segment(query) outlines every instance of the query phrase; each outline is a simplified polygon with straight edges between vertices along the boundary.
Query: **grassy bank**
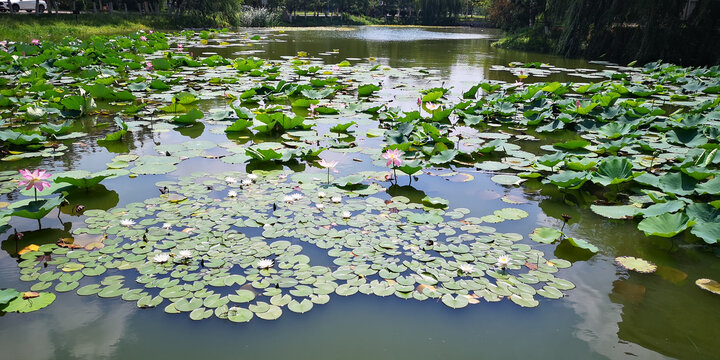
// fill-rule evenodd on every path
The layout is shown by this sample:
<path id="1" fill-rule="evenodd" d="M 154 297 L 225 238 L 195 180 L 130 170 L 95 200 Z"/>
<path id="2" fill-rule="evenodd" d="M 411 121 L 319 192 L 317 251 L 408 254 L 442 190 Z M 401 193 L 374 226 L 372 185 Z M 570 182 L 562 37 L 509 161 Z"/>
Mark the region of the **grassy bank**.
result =
<path id="1" fill-rule="evenodd" d="M 0 39 L 16 41 L 28 41 L 35 39 L 57 41 L 67 36 L 84 39 L 94 35 L 109 35 L 126 33 L 158 27 L 158 22 L 151 17 L 110 15 L 101 14 L 89 15 L 78 15 L 76 20 L 75 15 L 66 14 L 52 15 L 45 14 L 38 16 L 28 14 L 14 15 L 3 14 L 0 18 Z"/>
<path id="2" fill-rule="evenodd" d="M 187 16 L 173 17 L 162 15 L 156 15 L 142 16 L 138 14 L 116 14 L 111 15 L 107 14 L 83 14 L 79 15 L 65 14 L 44 14 L 37 16 L 30 14 L 11 15 L 7 14 L 0 14 L 0 40 L 27 41 L 34 39 L 57 41 L 67 36 L 84 39 L 94 35 L 115 35 L 150 29 L 163 30 L 177 30 L 186 28 L 211 27 L 224 27 L 229 25 L 220 21 L 216 21 Z"/>

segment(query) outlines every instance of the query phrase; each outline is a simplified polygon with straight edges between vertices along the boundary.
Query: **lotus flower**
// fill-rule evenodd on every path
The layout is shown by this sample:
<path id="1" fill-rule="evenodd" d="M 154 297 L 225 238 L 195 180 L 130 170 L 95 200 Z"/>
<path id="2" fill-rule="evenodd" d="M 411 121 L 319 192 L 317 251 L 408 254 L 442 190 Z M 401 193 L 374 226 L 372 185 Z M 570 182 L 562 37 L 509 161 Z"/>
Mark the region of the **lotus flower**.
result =
<path id="1" fill-rule="evenodd" d="M 418 107 L 421 107 L 422 103 L 422 100 L 419 96 L 417 99 L 417 103 Z"/>
<path id="2" fill-rule="evenodd" d="M 263 260 L 259 260 L 257 266 L 260 269 L 268 269 L 273 267 L 274 265 L 274 260 L 270 259 L 261 259 Z"/>
<path id="3" fill-rule="evenodd" d="M 171 229 L 172 225 L 172 224 L 165 222 L 167 223 L 163 223 L 162 227 L 163 229 L 167 230 Z"/>
<path id="4" fill-rule="evenodd" d="M 31 42 L 32 46 L 33 45 L 39 46 L 40 44 L 40 40 L 36 39 L 33 39 Z"/>
<path id="5" fill-rule="evenodd" d="M 475 270 L 474 266 L 470 264 L 463 264 L 459 266 L 459 268 L 462 272 L 466 274 L 471 273 Z"/>
<path id="6" fill-rule="evenodd" d="M 340 203 L 342 201 L 342 197 L 340 196 L 333 196 L 331 199 L 332 202 L 335 203 Z"/>
<path id="7" fill-rule="evenodd" d="M 386 166 L 390 167 L 392 165 L 393 167 L 402 165 L 403 163 L 401 157 L 404 153 L 402 151 L 395 149 L 388 149 L 382 156 L 383 158 L 387 160 Z"/>
<path id="8" fill-rule="evenodd" d="M 184 47 L 182 43 L 178 43 L 177 46 L 178 50 L 182 51 Z"/>
<path id="9" fill-rule="evenodd" d="M 166 263 L 169 259 L 170 258 L 169 254 L 165 253 L 158 253 L 160 254 L 156 254 L 153 258 L 153 262 L 160 263 Z"/>
<path id="10" fill-rule="evenodd" d="M 149 34 L 153 34 L 155 32 L 153 30 L 149 30 Z"/>
<path id="11" fill-rule="evenodd" d="M 252 184 L 253 182 L 252 180 L 248 179 L 243 179 L 241 183 L 243 186 L 247 186 Z"/>
<path id="12" fill-rule="evenodd" d="M 320 198 L 324 198 L 326 195 L 326 193 L 321 191 L 319 192 L 318 192 L 317 196 Z"/>
<path id="13" fill-rule="evenodd" d="M 224 179 L 226 183 L 231 184 L 237 183 L 237 179 L 236 179 L 233 177 L 225 177 L 225 179 Z"/>
<path id="14" fill-rule="evenodd" d="M 335 71 L 339 71 L 340 69 L 341 68 L 337 65 L 333 66 L 332 70 Z"/>
<path id="15" fill-rule="evenodd" d="M 155 68 L 154 67 L 152 63 L 153 62 L 146 62 L 146 70 L 151 71 Z"/>
<path id="16" fill-rule="evenodd" d="M 334 168 L 339 163 L 336 161 L 327 161 L 323 159 L 319 161 L 318 164 L 326 168 Z"/>
<path id="17" fill-rule="evenodd" d="M 439 104 L 434 103 L 430 102 L 427 102 L 425 106 L 426 106 L 426 108 L 432 112 L 433 112 L 438 109 L 439 109 L 441 105 Z"/>
<path id="18" fill-rule="evenodd" d="M 318 203 L 315 205 L 318 210 L 322 210 L 324 209 L 324 205 L 320 203 Z"/>
<path id="19" fill-rule="evenodd" d="M 41 191 L 45 188 L 50 187 L 50 183 L 44 180 L 50 179 L 51 175 L 44 170 L 37 170 L 37 169 L 32 172 L 26 169 L 18 171 L 23 176 L 25 180 L 20 181 L 19 184 L 21 186 L 27 185 L 26 190 L 33 188 L 35 188 L 35 191 Z"/>
<path id="20" fill-rule="evenodd" d="M 292 203 L 294 201 L 294 197 L 290 195 L 286 195 L 283 200 L 285 201 L 283 202 Z"/>
<path id="21" fill-rule="evenodd" d="M 143 41 L 147 41 L 147 37 L 143 36 L 140 36 L 140 40 Z"/>
<path id="22" fill-rule="evenodd" d="M 258 176 L 259 175 L 253 174 L 249 174 L 248 173 L 247 178 L 250 180 L 254 182 L 257 180 Z"/>
<path id="23" fill-rule="evenodd" d="M 188 250 L 182 250 L 178 252 L 178 257 L 182 260 L 188 259 L 192 257 L 192 251 Z"/>
<path id="24" fill-rule="evenodd" d="M 511 85 L 514 87 L 518 89 L 518 90 L 522 90 L 524 88 L 524 84 L 520 81 L 516 81 Z"/>
<path id="25" fill-rule="evenodd" d="M 347 219 L 351 217 L 351 212 L 349 211 L 345 211 L 342 213 L 342 217 Z"/>
<path id="26" fill-rule="evenodd" d="M 293 199 L 295 201 L 297 201 L 303 198 L 303 195 L 299 193 L 294 193 L 290 195 Z"/>
<path id="27" fill-rule="evenodd" d="M 233 190 L 230 190 L 228 193 L 228 197 L 233 198 L 237 197 L 237 192 Z"/>
<path id="28" fill-rule="evenodd" d="M 327 161 L 323 159 L 322 159 L 317 163 L 322 166 L 326 168 L 327 168 L 327 182 L 329 185 L 329 181 L 330 169 L 334 169 L 336 165 L 337 167 L 338 162 L 336 161 Z M 336 170 L 333 171 L 337 172 Z"/>
<path id="29" fill-rule="evenodd" d="M 314 115 L 315 111 L 316 107 L 317 108 L 321 106 L 314 104 L 310 104 L 309 109 L 311 115 Z"/>
<path id="30" fill-rule="evenodd" d="M 497 261 L 497 265 L 504 269 L 507 267 L 510 262 L 510 258 L 506 255 L 501 255 L 503 256 L 498 257 Z"/>
<path id="31" fill-rule="evenodd" d="M 132 226 L 136 224 L 136 222 L 130 219 L 122 219 L 120 222 L 121 225 L 127 227 L 128 227 Z"/>

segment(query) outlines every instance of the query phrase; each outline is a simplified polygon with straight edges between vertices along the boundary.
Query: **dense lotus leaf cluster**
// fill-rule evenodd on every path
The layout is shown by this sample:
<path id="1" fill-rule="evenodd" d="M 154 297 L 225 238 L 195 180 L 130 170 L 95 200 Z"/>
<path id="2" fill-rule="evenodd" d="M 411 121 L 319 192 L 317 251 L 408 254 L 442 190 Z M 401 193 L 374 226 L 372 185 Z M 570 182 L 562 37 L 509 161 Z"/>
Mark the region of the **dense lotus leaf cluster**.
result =
<path id="1" fill-rule="evenodd" d="M 435 88 L 426 91 L 422 99 L 424 112 L 383 113 L 393 120 L 393 128 L 385 133 L 388 146 L 405 151 L 406 157 L 427 164 L 457 163 L 492 172 L 504 172 L 491 177 L 494 182 L 504 185 L 516 185 L 529 180 L 538 180 L 569 191 L 581 190 L 601 194 L 591 208 L 596 214 L 613 219 L 644 218 L 637 227 L 647 235 L 672 237 L 687 229 L 707 243 L 715 243 L 720 237 L 719 207 L 720 203 L 718 143 L 720 116 L 720 67 L 692 69 L 652 62 L 642 68 L 611 66 L 602 71 L 585 70 L 586 74 L 603 81 L 588 83 L 525 83 L 505 84 L 484 82 L 463 93 L 463 101 L 454 101 L 449 88 Z M 494 67 L 496 71 L 525 72 L 539 77 L 562 71 L 549 65 L 513 63 L 513 67 Z M 539 145 L 539 151 L 529 142 L 542 140 L 548 134 L 557 134 L 567 140 Z M 431 101 L 435 104 L 431 110 L 425 105 Z M 525 66 L 538 67 L 530 72 Z M 504 131 L 488 132 L 499 127 Z"/>
<path id="2" fill-rule="evenodd" d="M 220 156 L 225 163 L 238 164 L 314 162 L 323 150 L 364 152 L 379 160 L 379 151 L 357 146 L 359 137 L 382 137 L 383 147 L 403 150 L 407 166 L 401 170 L 411 174 L 430 166 L 464 165 L 493 173 L 492 180 L 507 187 L 534 179 L 569 190 L 586 190 L 603 194 L 591 210 L 612 219 L 644 218 L 638 227 L 647 235 L 671 237 L 687 229 L 710 244 L 720 239 L 720 227 L 715 209 L 704 205 L 717 200 L 718 126 L 720 119 L 720 68 L 685 68 L 657 62 L 641 67 L 625 67 L 604 63 L 596 69 L 566 69 L 539 63 L 515 63 L 490 68 L 494 72 L 509 72 L 522 81 L 514 83 L 485 81 L 465 90 L 442 87 L 423 89 L 409 80 L 421 77 L 440 81 L 436 70 L 421 68 L 391 68 L 372 59 L 349 59 L 333 65 L 304 52 L 277 60 L 190 53 L 232 46 L 249 47 L 233 56 L 252 55 L 263 44 L 282 39 L 285 34 L 269 32 L 239 36 L 216 31 L 185 32 L 179 34 L 145 33 L 38 44 L 9 43 L 7 52 L 0 53 L 0 87 L 0 106 L 12 126 L 0 129 L 0 137 L 15 151 L 3 160 L 62 156 L 68 148 L 65 143 L 89 134 L 73 120 L 88 114 L 119 114 L 115 128 L 100 143 L 105 146 L 122 140 L 127 132 L 150 126 L 153 131 L 202 131 L 203 123 L 229 121 L 226 127 L 211 130 L 248 138 L 269 137 L 274 141 L 246 146 Z M 199 155 L 198 148 L 188 152 L 175 151 L 172 157 L 143 159 L 128 170 L 138 175 L 171 173 L 188 153 Z M 541 78 L 560 73 L 593 81 L 589 83 L 529 82 L 528 77 Z M 418 104 L 416 111 L 393 106 L 377 94 L 391 94 L 396 100 Z M 551 133 L 559 134 L 567 140 L 541 146 L 539 152 L 532 143 Z M 225 99 L 228 105 L 207 110 L 203 101 Z M 382 88 L 385 80 L 392 79 L 393 88 Z"/>
<path id="3" fill-rule="evenodd" d="M 364 180 L 353 188 L 365 188 L 364 195 L 304 174 L 274 171 L 257 173 L 249 177 L 243 173 L 199 174 L 157 184 L 168 189 L 168 194 L 107 211 L 87 210 L 86 227 L 75 230 L 73 244 L 43 245 L 36 251 L 22 254 L 22 280 L 34 281 L 33 290 L 53 289 L 58 292 L 76 291 L 80 295 L 121 298 L 136 302 L 140 308 L 163 306 L 168 313 L 186 312 L 195 321 L 213 316 L 234 321 L 248 321 L 254 316 L 264 319 L 276 319 L 286 310 L 302 313 L 329 301 L 331 295 L 349 296 L 358 293 L 420 300 L 439 299 L 449 307 L 459 308 L 482 301 L 494 302 L 507 298 L 523 307 L 538 306 L 537 297 L 559 298 L 575 285 L 553 275 L 571 263 L 558 259 L 547 260 L 542 252 L 522 242 L 524 236 L 514 233 L 500 233 L 464 209 L 445 210 L 426 207 L 402 197 L 385 198 L 378 196 L 383 188 L 372 182 L 371 174 L 360 175 Z M 519 220 L 528 215 L 523 210 L 507 208 L 495 212 L 493 222 Z"/>

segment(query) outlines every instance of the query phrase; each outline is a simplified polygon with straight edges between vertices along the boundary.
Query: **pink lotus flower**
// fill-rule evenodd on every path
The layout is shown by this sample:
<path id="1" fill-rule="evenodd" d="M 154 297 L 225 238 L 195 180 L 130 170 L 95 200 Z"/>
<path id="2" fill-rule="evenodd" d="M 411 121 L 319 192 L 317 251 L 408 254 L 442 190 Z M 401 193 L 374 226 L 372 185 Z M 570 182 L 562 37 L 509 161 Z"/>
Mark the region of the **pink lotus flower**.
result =
<path id="1" fill-rule="evenodd" d="M 417 99 L 417 105 L 420 107 L 422 104 L 422 100 L 419 96 Z"/>
<path id="2" fill-rule="evenodd" d="M 143 41 L 147 41 L 147 37 L 143 36 L 140 36 L 140 40 Z"/>
<path id="3" fill-rule="evenodd" d="M 580 100 L 576 100 L 576 108 L 579 109 L 581 108 L 581 104 Z"/>
<path id="4" fill-rule="evenodd" d="M 386 166 L 390 167 L 392 165 L 393 167 L 402 165 L 403 161 L 401 157 L 404 153 L 402 151 L 395 149 L 388 149 L 382 156 L 383 158 L 387 160 Z"/>
<path id="5" fill-rule="evenodd" d="M 153 30 L 149 30 L 149 34 L 153 34 L 155 32 Z"/>
<path id="6" fill-rule="evenodd" d="M 341 68 L 337 65 L 336 65 L 331 69 L 334 71 L 339 71 L 340 69 Z"/>
<path id="7" fill-rule="evenodd" d="M 28 190 L 34 187 L 37 190 L 41 191 L 45 188 L 50 187 L 50 183 L 44 180 L 51 178 L 51 174 L 48 173 L 44 170 L 37 170 L 37 169 L 32 172 L 26 169 L 18 171 L 23 176 L 25 180 L 20 181 L 19 184 L 21 186 L 27 185 L 26 190 Z"/>
<path id="8" fill-rule="evenodd" d="M 39 46 L 40 44 L 40 40 L 36 39 L 33 39 L 31 42 L 32 46 L 33 45 Z"/>
<path id="9" fill-rule="evenodd" d="M 315 109 L 319 107 L 319 105 L 314 104 L 310 104 L 309 109 L 310 113 L 314 115 L 315 111 Z"/>
<path id="10" fill-rule="evenodd" d="M 522 90 L 524 87 L 524 86 L 523 82 L 519 81 L 515 81 L 512 85 L 514 87 L 518 89 L 518 90 Z"/>
<path id="11" fill-rule="evenodd" d="M 146 62 L 146 70 L 151 71 L 155 68 L 154 67 L 152 63 L 153 62 Z"/>
<path id="12" fill-rule="evenodd" d="M 183 50 L 184 46 L 182 43 L 178 43 L 177 46 L 177 47 L 179 50 Z"/>
<path id="13" fill-rule="evenodd" d="M 426 105 L 427 109 L 433 112 L 438 109 L 439 109 L 441 105 L 440 104 L 436 104 L 431 102 L 427 102 Z"/>

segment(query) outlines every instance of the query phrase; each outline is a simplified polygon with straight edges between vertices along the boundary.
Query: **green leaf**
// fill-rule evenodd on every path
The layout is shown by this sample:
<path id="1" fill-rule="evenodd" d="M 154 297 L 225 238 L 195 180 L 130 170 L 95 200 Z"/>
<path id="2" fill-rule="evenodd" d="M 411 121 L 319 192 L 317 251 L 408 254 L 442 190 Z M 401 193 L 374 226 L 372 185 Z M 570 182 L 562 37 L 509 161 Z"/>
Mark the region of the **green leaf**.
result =
<path id="1" fill-rule="evenodd" d="M 365 85 L 360 85 L 358 88 L 358 96 L 361 97 L 366 97 L 371 95 L 375 92 L 381 90 L 381 87 L 378 86 L 373 84 L 363 84 Z"/>
<path id="2" fill-rule="evenodd" d="M 616 157 L 612 157 L 602 161 L 599 165 L 597 171 L 591 175 L 591 179 L 593 182 L 601 184 L 605 186 L 613 184 L 617 184 L 631 180 L 633 178 L 632 163 L 625 158 Z"/>
<path id="3" fill-rule="evenodd" d="M 599 250 L 596 246 L 590 243 L 585 240 L 578 238 L 567 238 L 568 242 L 575 247 L 582 249 L 587 250 L 593 253 L 597 253 Z"/>
<path id="4" fill-rule="evenodd" d="M 645 218 L 638 225 L 638 229 L 643 231 L 646 236 L 672 237 L 683 231 L 689 227 L 695 224 L 695 222 L 690 220 L 686 214 L 682 213 L 676 213 L 674 214 L 666 213 L 661 215 Z"/>
<path id="5" fill-rule="evenodd" d="M 232 124 L 225 129 L 224 132 L 228 133 L 237 132 L 241 132 L 246 130 L 252 125 L 252 121 L 247 120 L 242 118 L 237 120 Z"/>
<path id="6" fill-rule="evenodd" d="M 24 313 L 36 311 L 41 309 L 51 304 L 56 298 L 55 294 L 51 293 L 39 293 L 38 297 L 23 299 L 23 296 L 19 296 L 9 302 L 2 311 L 9 312 L 15 312 Z"/>
<path id="7" fill-rule="evenodd" d="M 22 200 L 12 204 L 7 208 L 11 211 L 8 215 L 32 219 L 41 219 L 47 215 L 51 211 L 62 203 L 64 199 L 63 197 L 55 197 L 57 198 L 43 199 L 38 199 L 37 201 L 30 199 Z"/>
<path id="8" fill-rule="evenodd" d="M 17 290 L 9 288 L 10 289 L 6 289 L 0 290 L 0 308 L 2 308 L 1 304 L 2 305 L 6 304 L 10 301 L 18 297 L 20 294 Z"/>
<path id="9" fill-rule="evenodd" d="M 539 243 L 549 244 L 557 240 L 562 236 L 562 232 L 556 229 L 545 227 L 541 227 L 535 229 L 530 235 L 531 239 Z"/>
<path id="10" fill-rule="evenodd" d="M 173 123 L 183 125 L 194 124 L 197 120 L 201 119 L 204 115 L 201 111 L 197 109 L 193 109 L 186 114 L 174 117 L 171 121 Z"/>

